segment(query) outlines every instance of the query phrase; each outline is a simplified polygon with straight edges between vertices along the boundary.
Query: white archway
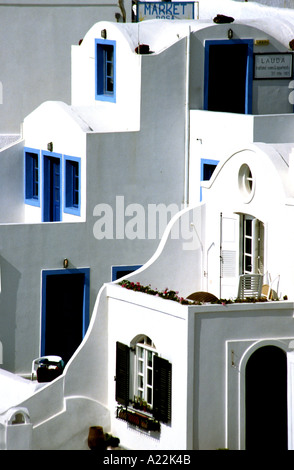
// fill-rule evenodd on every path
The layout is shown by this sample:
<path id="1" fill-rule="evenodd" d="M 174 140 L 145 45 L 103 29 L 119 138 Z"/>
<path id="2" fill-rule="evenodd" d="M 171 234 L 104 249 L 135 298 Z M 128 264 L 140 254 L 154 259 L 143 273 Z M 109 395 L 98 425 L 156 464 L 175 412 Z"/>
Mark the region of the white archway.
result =
<path id="1" fill-rule="evenodd" d="M 267 339 L 262 340 L 254 341 L 246 350 L 242 356 L 239 365 L 239 423 L 238 427 L 239 435 L 239 449 L 245 449 L 246 445 L 246 421 L 245 416 L 246 392 L 246 369 L 247 363 L 250 357 L 258 350 L 266 346 L 274 346 L 282 350 L 286 355 L 289 348 L 289 340 Z"/>

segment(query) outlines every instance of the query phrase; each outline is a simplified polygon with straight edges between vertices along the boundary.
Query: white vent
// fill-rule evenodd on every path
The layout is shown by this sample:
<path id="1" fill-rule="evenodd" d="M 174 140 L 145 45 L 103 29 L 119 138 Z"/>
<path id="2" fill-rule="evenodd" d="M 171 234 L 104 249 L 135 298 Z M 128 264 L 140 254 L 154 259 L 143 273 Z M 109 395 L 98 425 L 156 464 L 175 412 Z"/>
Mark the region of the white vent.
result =
<path id="1" fill-rule="evenodd" d="M 222 267 L 221 273 L 222 277 L 235 277 L 236 275 L 236 252 L 231 250 L 223 250 L 222 253 L 222 263 L 221 267 Z"/>

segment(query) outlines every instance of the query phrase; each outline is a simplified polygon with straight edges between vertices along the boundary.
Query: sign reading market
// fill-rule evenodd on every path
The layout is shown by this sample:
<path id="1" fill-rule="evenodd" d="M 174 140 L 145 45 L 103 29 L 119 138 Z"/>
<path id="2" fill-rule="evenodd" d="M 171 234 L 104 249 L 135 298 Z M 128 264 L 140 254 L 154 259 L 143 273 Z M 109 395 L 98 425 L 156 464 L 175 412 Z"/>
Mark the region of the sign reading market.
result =
<path id="1" fill-rule="evenodd" d="M 162 2 L 149 1 L 145 2 L 137 2 L 137 21 L 140 21 L 154 19 L 168 19 L 172 20 L 177 19 L 194 19 L 195 2 L 187 1 L 189 2 Z"/>

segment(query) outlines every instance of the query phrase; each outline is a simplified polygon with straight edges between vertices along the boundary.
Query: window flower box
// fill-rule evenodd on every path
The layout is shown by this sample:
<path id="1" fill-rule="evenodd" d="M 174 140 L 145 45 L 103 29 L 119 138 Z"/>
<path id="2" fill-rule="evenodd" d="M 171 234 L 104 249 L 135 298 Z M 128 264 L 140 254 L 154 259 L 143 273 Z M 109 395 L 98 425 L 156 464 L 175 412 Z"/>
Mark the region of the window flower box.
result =
<path id="1" fill-rule="evenodd" d="M 137 427 L 146 431 L 160 431 L 160 423 L 156 420 L 141 413 L 122 407 L 117 407 L 117 418 L 125 421 Z"/>

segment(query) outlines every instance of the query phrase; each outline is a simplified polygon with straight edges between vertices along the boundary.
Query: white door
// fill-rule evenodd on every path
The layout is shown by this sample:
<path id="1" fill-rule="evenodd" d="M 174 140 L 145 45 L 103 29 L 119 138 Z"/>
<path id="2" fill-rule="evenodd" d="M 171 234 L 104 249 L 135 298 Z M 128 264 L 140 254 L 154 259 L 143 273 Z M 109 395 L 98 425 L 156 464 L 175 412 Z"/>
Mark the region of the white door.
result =
<path id="1" fill-rule="evenodd" d="M 221 220 L 221 232 L 220 255 L 220 297 L 224 298 L 237 297 L 239 269 L 239 216 L 234 214 L 227 216 L 223 214 Z"/>

